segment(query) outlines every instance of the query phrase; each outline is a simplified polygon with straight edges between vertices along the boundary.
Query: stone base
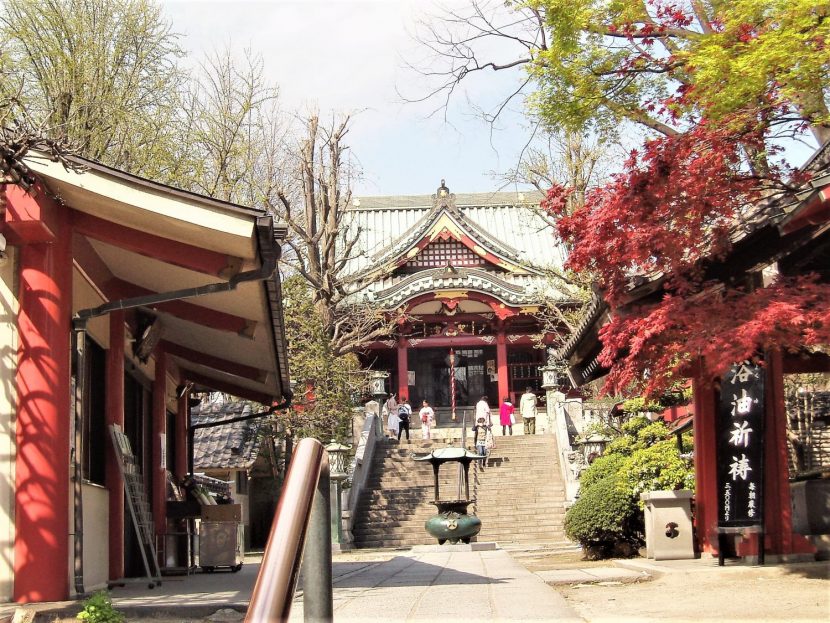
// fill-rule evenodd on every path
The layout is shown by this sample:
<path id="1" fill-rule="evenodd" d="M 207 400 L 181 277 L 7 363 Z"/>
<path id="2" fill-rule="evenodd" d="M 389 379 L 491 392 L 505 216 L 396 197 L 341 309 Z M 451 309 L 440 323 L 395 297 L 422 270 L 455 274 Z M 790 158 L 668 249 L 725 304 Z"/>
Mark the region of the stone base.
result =
<path id="1" fill-rule="evenodd" d="M 345 552 L 350 551 L 354 549 L 354 545 L 351 543 L 332 543 L 332 553 L 336 554 L 337 553 Z"/>
<path id="2" fill-rule="evenodd" d="M 765 554 L 765 565 L 773 564 L 789 564 L 809 562 L 816 562 L 816 554 L 798 553 L 790 553 L 788 554 Z M 759 566 L 759 559 L 757 554 L 749 555 L 743 557 L 743 562 L 748 565 Z"/>
<path id="3" fill-rule="evenodd" d="M 431 553 L 454 552 L 485 551 L 490 551 L 498 549 L 495 542 L 475 542 L 468 544 L 459 543 L 455 544 L 446 543 L 442 545 L 435 544 L 433 545 L 421 545 L 413 546 L 411 551 L 414 553 Z"/>

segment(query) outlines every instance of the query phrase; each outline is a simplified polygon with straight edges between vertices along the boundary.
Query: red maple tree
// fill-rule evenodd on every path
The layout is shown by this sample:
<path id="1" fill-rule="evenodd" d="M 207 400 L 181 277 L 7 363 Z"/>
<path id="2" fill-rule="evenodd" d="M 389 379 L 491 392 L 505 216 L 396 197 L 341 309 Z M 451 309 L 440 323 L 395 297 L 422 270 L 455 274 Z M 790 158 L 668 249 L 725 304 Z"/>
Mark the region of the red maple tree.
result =
<path id="1" fill-rule="evenodd" d="M 774 347 L 791 350 L 830 343 L 830 287 L 811 274 L 794 278 L 780 277 L 768 287 L 755 289 L 706 278 L 705 267 L 724 258 L 741 226 L 766 216 L 765 212 L 803 181 L 805 176 L 783 167 L 768 167 L 761 176 L 745 164 L 746 144 L 763 143 L 763 130 L 738 131 L 733 120 L 716 124 L 702 120 L 684 134 L 648 141 L 642 150 L 633 152 L 622 170 L 608 184 L 589 193 L 583 206 L 570 215 L 565 210 L 569 188 L 551 188 L 542 206 L 558 217 L 558 231 L 571 248 L 567 268 L 591 272 L 612 312 L 612 321 L 602 328 L 600 363 L 609 369 L 605 390 L 617 393 L 641 392 L 654 397 L 681 379 L 693 359 L 703 361 L 713 376 L 762 350 Z M 645 281 L 660 281 L 659 295 L 633 300 L 632 289 Z"/>

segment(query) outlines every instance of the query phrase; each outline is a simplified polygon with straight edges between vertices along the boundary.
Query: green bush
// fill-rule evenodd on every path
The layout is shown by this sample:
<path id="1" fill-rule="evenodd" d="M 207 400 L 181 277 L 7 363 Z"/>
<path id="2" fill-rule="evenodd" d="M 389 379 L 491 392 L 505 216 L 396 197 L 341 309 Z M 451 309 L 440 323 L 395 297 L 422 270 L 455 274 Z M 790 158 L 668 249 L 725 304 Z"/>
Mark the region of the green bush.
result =
<path id="1" fill-rule="evenodd" d="M 105 591 L 100 591 L 91 596 L 83 602 L 83 610 L 75 617 L 79 620 L 90 623 L 123 623 L 124 619 L 123 615 L 116 610 L 112 604 L 109 594 Z"/>
<path id="2" fill-rule="evenodd" d="M 596 483 L 610 476 L 618 473 L 627 457 L 614 453 L 606 453 L 596 458 L 593 462 L 580 476 L 580 487 L 583 491 L 589 489 Z"/>
<path id="3" fill-rule="evenodd" d="M 661 490 L 694 489 L 694 474 L 687 462 L 679 455 L 675 439 L 664 439 L 635 452 L 625 461 L 620 473 L 625 489 L 642 509 L 642 503 L 639 499 L 640 494 L 644 492 Z"/>
<path id="4" fill-rule="evenodd" d="M 617 475 L 611 475 L 596 482 L 583 492 L 566 514 L 565 523 L 565 532 L 569 538 L 580 543 L 586 551 L 590 548 L 597 549 L 606 556 L 610 555 L 619 541 L 638 544 L 642 538 L 642 518 L 634 502 Z"/>
<path id="5" fill-rule="evenodd" d="M 580 496 L 566 514 L 565 524 L 567 536 L 581 544 L 589 557 L 607 557 L 620 554 L 620 544 L 636 547 L 643 543 L 643 517 L 640 493 L 655 490 L 694 489 L 694 474 L 691 464 L 679 454 L 675 437 L 662 422 L 650 422 L 646 417 L 632 417 L 622 425 L 620 435 L 609 444 L 604 455 L 600 456 L 580 476 Z M 693 438 L 688 434 L 683 437 L 683 453 L 690 452 Z"/>

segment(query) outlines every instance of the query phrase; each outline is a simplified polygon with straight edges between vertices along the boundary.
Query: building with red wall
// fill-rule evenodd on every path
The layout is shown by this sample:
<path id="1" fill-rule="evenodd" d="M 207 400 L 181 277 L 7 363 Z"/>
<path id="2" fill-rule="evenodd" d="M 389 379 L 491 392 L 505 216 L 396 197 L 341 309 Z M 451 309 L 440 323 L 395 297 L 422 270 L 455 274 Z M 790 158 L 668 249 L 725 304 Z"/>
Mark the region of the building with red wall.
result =
<path id="1" fill-rule="evenodd" d="M 825 145 L 805 167 L 813 177 L 794 201 L 760 205 L 746 226 L 739 229 L 728 254 L 706 266 L 708 278 L 726 283 L 753 283 L 757 289 L 766 287 L 773 275 L 795 276 L 816 273 L 820 284 L 828 285 L 830 260 L 830 145 Z M 826 383 L 830 378 L 830 359 L 826 349 L 806 349 L 790 344 L 787 349 L 773 348 L 762 353 L 766 379 L 764 395 L 764 553 L 785 560 L 813 555 L 817 547 L 794 528 L 791 484 L 793 452 L 784 387 L 785 381 L 799 374 L 824 375 Z M 696 491 L 695 496 L 695 517 L 696 537 L 700 551 L 717 555 L 719 551 L 718 498 L 718 460 L 716 452 L 716 419 L 720 396 L 717 379 L 710 377 L 704 361 L 688 370 L 693 392 Z M 598 296 L 589 307 L 582 325 L 557 354 L 568 363 L 571 381 L 578 386 L 601 377 L 608 371 L 597 360 L 602 347 L 599 330 L 615 312 Z M 641 280 L 627 295 L 628 305 L 635 306 L 661 296 L 661 278 Z M 759 535 L 747 532 L 736 544 L 737 554 L 758 556 Z M 814 470 L 813 476 L 826 478 L 830 470 L 830 460 L 825 458 L 824 466 Z"/>
<path id="2" fill-rule="evenodd" d="M 554 287 L 548 271 L 562 268 L 565 253 L 554 237 L 552 227 L 538 211 L 539 196 L 505 192 L 455 195 L 443 183 L 433 196 L 375 197 L 355 199 L 348 211 L 350 228 L 360 232 L 354 258 L 347 265 L 353 297 L 369 301 L 404 318 L 393 333 L 370 344 L 362 357 L 368 366 L 391 373 L 387 389 L 418 404 L 426 398 L 436 410 L 439 425 L 450 420 L 452 402 L 450 392 L 455 391 L 456 416 L 486 395 L 492 408 L 508 395 L 515 403 L 528 386 L 541 392 L 541 368 L 547 360 L 545 348 L 554 336 L 544 335 L 538 317 L 547 301 L 568 305 L 568 299 Z M 454 384 L 449 383 L 451 367 L 456 375 Z"/>
<path id="3" fill-rule="evenodd" d="M 166 528 L 166 471 L 181 477 L 187 472 L 188 392 L 195 384 L 270 405 L 290 398 L 279 279 L 275 267 L 286 231 L 261 210 L 231 204 L 171 188 L 84 160 L 71 158 L 69 167 L 34 154 L 22 163 L 27 172 L 23 181 L 0 180 L 2 234 L 7 242 L 0 271 L 2 353 L 0 357 L 0 442 L 4 474 L 0 494 L 0 597 L 23 602 L 64 600 L 77 591 L 93 589 L 126 575 L 140 574 L 125 514 L 123 489 L 108 430 L 110 424 L 119 424 L 128 436 L 142 469 L 157 533 L 162 536 Z M 85 346 L 83 358 L 74 352 L 73 337 Z"/>

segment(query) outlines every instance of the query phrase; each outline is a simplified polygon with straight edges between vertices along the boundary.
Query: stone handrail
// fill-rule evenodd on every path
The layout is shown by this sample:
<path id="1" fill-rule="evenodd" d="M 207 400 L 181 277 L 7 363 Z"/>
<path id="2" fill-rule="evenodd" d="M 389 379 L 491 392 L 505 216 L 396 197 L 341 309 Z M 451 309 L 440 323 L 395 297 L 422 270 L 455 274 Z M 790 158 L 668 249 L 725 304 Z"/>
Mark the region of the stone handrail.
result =
<path id="1" fill-rule="evenodd" d="M 341 499 L 343 511 L 343 549 L 347 548 L 353 541 L 352 524 L 360 497 L 365 488 L 371 469 L 372 460 L 379 435 L 378 421 L 380 417 L 378 410 L 379 405 L 373 401 L 365 406 L 366 416 L 358 441 L 354 457 L 349 469 L 349 478 L 352 486 L 343 490 Z"/>
<path id="2" fill-rule="evenodd" d="M 566 395 L 549 389 L 546 398 L 548 424 L 555 436 L 559 453 L 559 463 L 562 477 L 566 490 L 566 505 L 573 502 L 579 489 L 579 473 L 584 469 L 585 465 L 579 461 L 581 454 L 574 451 L 570 443 L 570 438 L 566 421 Z"/>

